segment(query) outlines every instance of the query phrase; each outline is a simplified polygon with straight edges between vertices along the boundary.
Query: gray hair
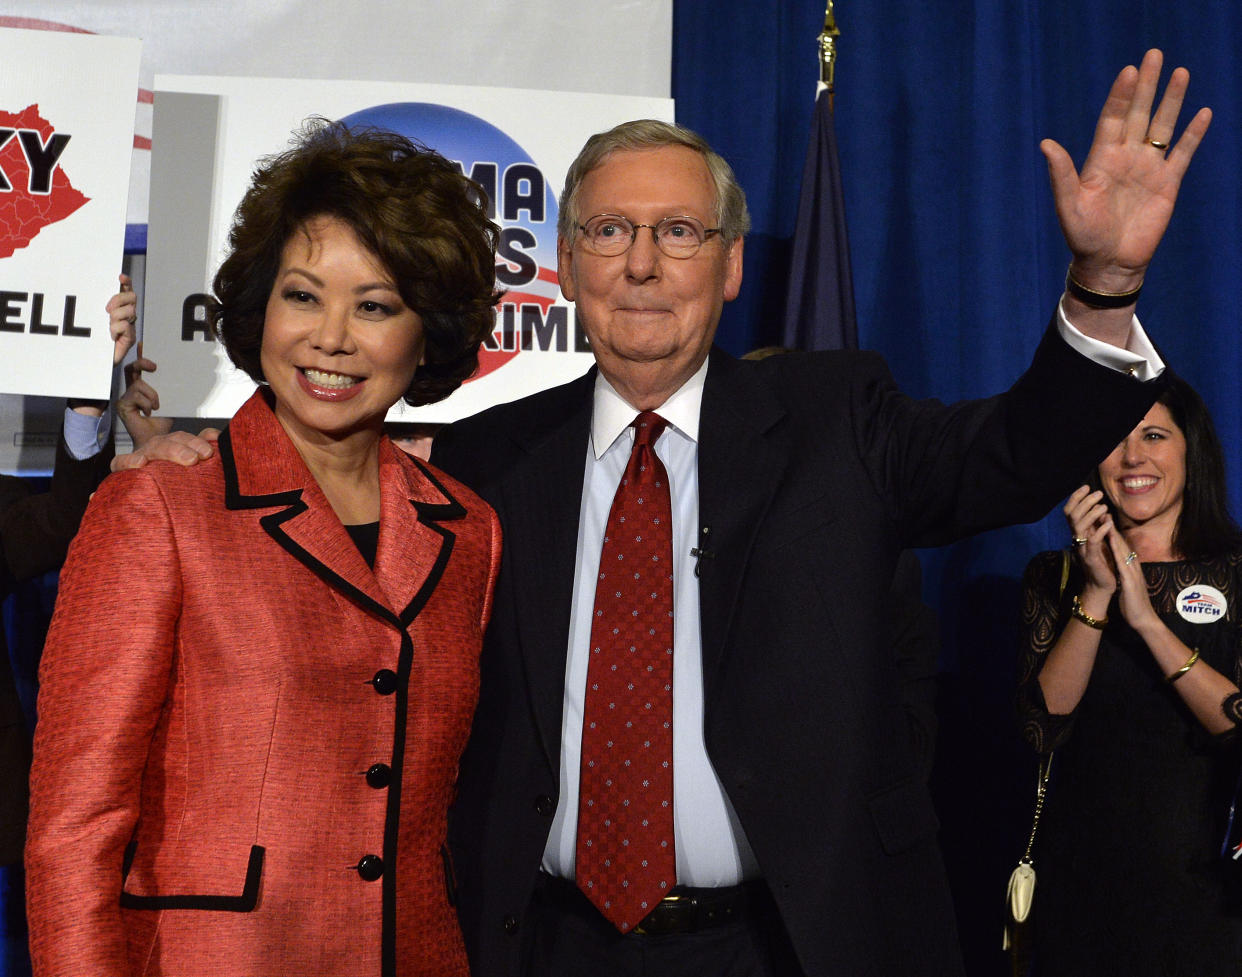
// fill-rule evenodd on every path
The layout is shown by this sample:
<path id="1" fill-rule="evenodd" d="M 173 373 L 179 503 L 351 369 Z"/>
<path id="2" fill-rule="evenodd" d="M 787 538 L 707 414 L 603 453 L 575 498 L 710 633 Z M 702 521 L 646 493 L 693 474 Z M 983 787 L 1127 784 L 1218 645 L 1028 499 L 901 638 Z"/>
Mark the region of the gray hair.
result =
<path id="1" fill-rule="evenodd" d="M 748 233 L 751 224 L 744 193 L 727 161 L 712 149 L 702 137 L 688 128 L 656 120 L 647 119 L 626 122 L 590 138 L 569 168 L 559 202 L 558 234 L 571 244 L 575 239 L 580 221 L 577 205 L 577 197 L 583 179 L 592 171 L 600 166 L 615 152 L 655 149 L 670 146 L 683 146 L 701 154 L 715 187 L 715 223 L 721 230 L 721 238 L 725 244 L 729 244 Z"/>

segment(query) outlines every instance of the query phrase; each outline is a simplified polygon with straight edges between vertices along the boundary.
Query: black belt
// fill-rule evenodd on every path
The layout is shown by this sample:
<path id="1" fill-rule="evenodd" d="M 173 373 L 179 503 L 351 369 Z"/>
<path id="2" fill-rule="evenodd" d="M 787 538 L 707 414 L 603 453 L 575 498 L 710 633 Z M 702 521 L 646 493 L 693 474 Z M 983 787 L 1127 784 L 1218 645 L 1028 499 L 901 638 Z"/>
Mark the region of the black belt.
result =
<path id="1" fill-rule="evenodd" d="M 729 924 L 747 918 L 765 889 L 762 881 L 752 881 L 729 887 L 698 887 L 676 886 L 631 931 L 635 933 L 658 936 L 687 933 Z M 574 882 L 540 872 L 538 891 L 551 903 L 566 911 L 582 914 L 587 912 L 602 919 L 596 908 Z"/>

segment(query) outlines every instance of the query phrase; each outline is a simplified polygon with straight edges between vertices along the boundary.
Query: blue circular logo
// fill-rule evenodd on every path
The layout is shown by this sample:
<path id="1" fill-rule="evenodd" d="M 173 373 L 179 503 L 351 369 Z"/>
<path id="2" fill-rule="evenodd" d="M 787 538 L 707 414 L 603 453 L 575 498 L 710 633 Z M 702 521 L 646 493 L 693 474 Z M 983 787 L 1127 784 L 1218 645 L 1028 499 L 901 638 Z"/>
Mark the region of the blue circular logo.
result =
<path id="1" fill-rule="evenodd" d="M 491 123 L 462 110 L 434 103 L 405 102 L 384 104 L 354 112 L 341 120 L 351 126 L 372 126 L 396 132 L 435 150 L 453 162 L 486 190 L 490 203 L 489 215 L 501 228 L 497 270 L 497 285 L 508 290 L 500 306 L 496 331 L 480 352 L 480 368 L 476 378 L 498 368 L 537 338 L 542 349 L 553 333 L 565 334 L 548 323 L 548 310 L 560 293 L 556 270 L 557 200 L 537 164 L 515 140 Z"/>

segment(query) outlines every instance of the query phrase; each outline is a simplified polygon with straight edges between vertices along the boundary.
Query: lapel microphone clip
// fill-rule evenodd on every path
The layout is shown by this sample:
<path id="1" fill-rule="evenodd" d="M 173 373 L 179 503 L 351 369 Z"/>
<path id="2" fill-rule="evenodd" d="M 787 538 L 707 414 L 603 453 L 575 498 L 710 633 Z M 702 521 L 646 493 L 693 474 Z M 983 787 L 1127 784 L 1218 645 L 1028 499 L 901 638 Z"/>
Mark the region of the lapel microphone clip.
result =
<path id="1" fill-rule="evenodd" d="M 695 561 L 695 568 L 694 572 L 696 577 L 701 577 L 703 559 L 715 559 L 716 555 L 714 551 L 707 548 L 706 544 L 711 533 L 711 527 L 707 525 L 701 526 L 700 535 L 702 545 L 692 548 L 690 552 Z"/>

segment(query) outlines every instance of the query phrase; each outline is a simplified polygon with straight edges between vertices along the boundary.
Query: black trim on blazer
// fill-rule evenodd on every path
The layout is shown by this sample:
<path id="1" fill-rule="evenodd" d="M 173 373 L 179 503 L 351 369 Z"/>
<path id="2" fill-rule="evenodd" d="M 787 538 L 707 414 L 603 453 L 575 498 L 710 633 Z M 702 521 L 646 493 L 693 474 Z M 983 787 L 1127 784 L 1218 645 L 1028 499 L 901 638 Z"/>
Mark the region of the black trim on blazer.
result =
<path id="1" fill-rule="evenodd" d="M 444 503 L 430 503 L 411 500 L 419 521 L 440 534 L 444 541 L 436 561 L 419 591 L 399 616 L 350 583 L 295 542 L 282 530 L 282 524 L 307 511 L 309 507 L 302 498 L 302 489 L 251 497 L 241 492 L 227 427 L 218 441 L 224 475 L 226 507 L 236 510 L 282 506 L 282 510 L 262 516 L 258 521 L 272 539 L 320 578 L 349 597 L 352 601 L 395 627 L 404 630 L 424 605 L 440 579 L 453 548 L 456 535 L 435 525 L 438 521 L 462 519 L 467 515 L 467 509 L 453 497 L 432 471 L 418 460 L 413 459 L 422 473 L 448 501 Z"/>
<path id="2" fill-rule="evenodd" d="M 394 708 L 394 735 L 391 766 L 392 776 L 388 790 L 383 846 L 384 872 L 382 879 L 381 973 L 384 977 L 396 977 L 396 867 L 398 863 L 398 840 L 405 744 L 408 718 L 408 687 L 413 657 L 413 644 L 408 632 L 403 631 L 398 662 L 398 677 Z"/>
<path id="3" fill-rule="evenodd" d="M 404 631 L 426 604 L 442 577 L 455 546 L 456 534 L 442 528 L 424 517 L 423 507 L 418 503 L 413 503 L 419 517 L 419 521 L 426 525 L 431 531 L 441 535 L 443 541 L 439 552 L 422 585 L 412 598 L 409 604 L 401 611 L 399 621 Z M 443 508 L 437 506 L 429 508 Z"/>
<path id="4" fill-rule="evenodd" d="M 421 521 L 425 522 L 464 518 L 467 514 L 466 508 L 454 498 L 443 483 L 436 477 L 437 473 L 419 459 L 409 456 L 424 476 L 448 501 L 444 503 L 413 502 Z"/>
<path id="5" fill-rule="evenodd" d="M 267 514 L 259 519 L 260 524 L 272 539 L 301 563 L 335 589 L 341 592 L 354 602 L 396 628 L 401 628 L 399 618 L 386 607 L 352 584 L 291 539 L 281 526 L 307 511 L 310 507 L 300 498 L 296 503 L 283 510 Z"/>
<path id="6" fill-rule="evenodd" d="M 422 609 L 440 582 L 454 546 L 456 535 L 430 523 L 428 527 L 443 537 L 444 541 L 437 559 L 429 571 L 422 586 L 400 616 L 402 638 L 398 661 L 393 747 L 391 763 L 392 777 L 388 791 L 385 829 L 383 842 L 385 870 L 383 877 L 381 971 L 383 977 L 396 977 L 396 866 L 398 862 L 398 841 L 403 773 L 409 704 L 409 685 L 415 649 L 407 627 Z M 418 509 L 421 522 L 423 511 Z"/>
<path id="7" fill-rule="evenodd" d="M 122 890 L 120 897 L 120 906 L 127 909 L 144 910 L 158 910 L 175 909 L 235 912 L 252 912 L 257 904 L 265 850 L 263 846 L 253 845 L 250 850 L 245 880 L 242 893 L 237 896 L 207 895 L 190 895 L 140 896 Z M 137 845 L 137 841 L 131 841 L 125 850 L 122 870 L 123 884 L 131 869 Z"/>
<path id="8" fill-rule="evenodd" d="M 227 428 L 218 439 L 224 473 L 226 506 L 231 509 L 248 509 L 279 506 L 287 507 L 260 517 L 259 524 L 278 545 L 336 590 L 401 633 L 394 712 L 394 735 L 383 844 L 381 968 L 382 977 L 395 977 L 397 971 L 396 948 L 396 875 L 402 782 L 409 703 L 409 685 L 414 655 L 413 643 L 407 629 L 438 586 L 453 552 L 456 534 L 437 525 L 438 521 L 464 518 L 469 513 L 428 467 L 413 459 L 422 473 L 448 501 L 439 504 L 410 500 L 420 522 L 442 537 L 440 550 L 423 583 L 399 616 L 353 585 L 296 543 L 285 531 L 282 525 L 309 510 L 301 489 L 261 496 L 246 496 L 241 492 Z"/>
<path id="9" fill-rule="evenodd" d="M 230 429 L 226 426 L 219 436 L 217 445 L 221 458 L 225 488 L 225 506 L 230 510 L 240 510 L 278 506 L 294 505 L 301 500 L 302 489 L 294 489 L 286 492 L 257 496 L 246 495 L 241 492 L 237 470 L 231 442 Z"/>
<path id="10" fill-rule="evenodd" d="M 438 585 L 450 558 L 456 538 L 454 534 L 423 518 L 423 509 L 442 510 L 450 507 L 441 505 L 422 506 L 414 502 L 420 521 L 443 538 L 441 548 L 421 587 L 399 617 L 341 577 L 306 551 L 284 532 L 282 524 L 309 509 L 301 499 L 287 509 L 262 516 L 259 521 L 274 541 L 333 587 L 398 630 L 401 634 L 393 734 L 392 777 L 388 790 L 383 846 L 381 968 L 382 977 L 396 977 L 396 874 L 401 794 L 408 713 L 408 689 L 414 654 L 412 639 L 406 629 L 424 606 Z M 456 501 L 452 505 L 465 511 Z"/>

